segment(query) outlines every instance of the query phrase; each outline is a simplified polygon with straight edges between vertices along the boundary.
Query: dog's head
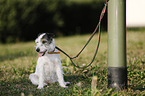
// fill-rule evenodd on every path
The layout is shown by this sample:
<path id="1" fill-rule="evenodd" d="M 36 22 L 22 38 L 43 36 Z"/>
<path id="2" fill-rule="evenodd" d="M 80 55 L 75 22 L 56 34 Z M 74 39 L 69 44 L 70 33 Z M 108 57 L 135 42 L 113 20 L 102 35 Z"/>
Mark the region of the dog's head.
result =
<path id="1" fill-rule="evenodd" d="M 48 52 L 53 52 L 51 51 L 55 50 L 55 46 L 53 36 L 54 38 L 54 34 L 52 33 L 42 33 L 42 35 L 41 33 L 35 41 L 36 45 L 36 50 L 39 54 L 40 57 L 43 56 Z"/>

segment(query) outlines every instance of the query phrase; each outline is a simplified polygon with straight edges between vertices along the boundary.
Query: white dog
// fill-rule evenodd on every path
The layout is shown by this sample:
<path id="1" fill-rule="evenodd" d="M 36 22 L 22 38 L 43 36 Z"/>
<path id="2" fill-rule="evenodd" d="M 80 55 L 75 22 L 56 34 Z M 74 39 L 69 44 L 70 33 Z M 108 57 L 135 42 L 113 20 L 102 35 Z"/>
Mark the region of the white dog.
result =
<path id="1" fill-rule="evenodd" d="M 36 45 L 36 51 L 38 52 L 39 56 L 37 63 L 36 69 L 35 73 L 30 74 L 29 78 L 34 85 L 38 85 L 38 87 L 36 88 L 40 89 L 42 88 L 49 83 L 59 82 L 59 85 L 62 87 L 68 87 L 65 85 L 69 83 L 70 82 L 65 82 L 63 76 L 63 72 L 61 64 L 61 62 L 60 58 L 59 53 L 55 48 L 55 43 L 53 37 L 55 36 L 51 33 L 44 33 L 39 36 L 38 37 L 35 41 Z"/>

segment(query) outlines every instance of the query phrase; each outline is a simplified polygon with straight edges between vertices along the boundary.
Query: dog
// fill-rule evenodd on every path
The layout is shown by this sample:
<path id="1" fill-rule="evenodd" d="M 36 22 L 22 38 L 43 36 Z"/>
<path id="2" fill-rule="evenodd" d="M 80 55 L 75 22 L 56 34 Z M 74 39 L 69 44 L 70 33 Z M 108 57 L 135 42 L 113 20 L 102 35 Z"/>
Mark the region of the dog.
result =
<path id="1" fill-rule="evenodd" d="M 36 50 L 38 53 L 39 57 L 38 59 L 36 68 L 35 73 L 30 74 L 29 79 L 31 80 L 32 84 L 37 85 L 38 85 L 37 89 L 41 89 L 46 85 L 49 83 L 51 83 L 58 82 L 61 87 L 69 87 L 65 85 L 69 84 L 69 82 L 65 82 L 64 80 L 63 73 L 64 75 L 63 70 L 61 65 L 61 61 L 60 58 L 59 53 L 55 48 L 55 42 L 53 36 L 54 38 L 54 34 L 52 33 L 43 33 L 38 36 L 39 37 L 35 40 L 36 46 Z"/>

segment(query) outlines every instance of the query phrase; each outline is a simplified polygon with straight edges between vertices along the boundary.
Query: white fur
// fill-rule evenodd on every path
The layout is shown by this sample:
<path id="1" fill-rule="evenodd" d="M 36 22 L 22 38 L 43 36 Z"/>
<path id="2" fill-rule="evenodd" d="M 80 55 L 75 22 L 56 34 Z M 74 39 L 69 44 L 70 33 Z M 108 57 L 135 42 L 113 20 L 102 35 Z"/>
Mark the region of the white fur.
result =
<path id="1" fill-rule="evenodd" d="M 61 64 L 61 62 L 59 54 L 48 54 L 48 52 L 52 52 L 55 49 L 56 52 L 57 50 L 55 48 L 55 44 L 54 39 L 53 39 L 51 44 L 45 44 L 47 45 L 42 44 L 41 39 L 45 33 L 41 35 L 35 40 L 36 44 L 36 49 L 39 48 L 40 48 L 40 52 L 42 52 L 46 51 L 45 55 L 38 58 L 37 64 L 36 68 L 35 73 L 30 74 L 29 78 L 34 85 L 38 85 L 38 87 L 36 88 L 40 89 L 44 87 L 44 86 L 48 84 L 46 83 L 51 83 L 58 82 L 61 87 L 67 87 L 66 84 L 70 82 L 65 82 L 63 76 L 63 72 Z"/>

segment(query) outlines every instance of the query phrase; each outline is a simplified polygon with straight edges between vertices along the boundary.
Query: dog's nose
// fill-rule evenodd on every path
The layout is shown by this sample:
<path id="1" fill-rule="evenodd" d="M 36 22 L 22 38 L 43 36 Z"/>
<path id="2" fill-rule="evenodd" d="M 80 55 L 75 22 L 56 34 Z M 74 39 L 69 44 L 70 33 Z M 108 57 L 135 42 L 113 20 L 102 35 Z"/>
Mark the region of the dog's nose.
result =
<path id="1" fill-rule="evenodd" d="M 39 52 L 40 50 L 40 48 L 37 48 L 36 51 Z"/>

